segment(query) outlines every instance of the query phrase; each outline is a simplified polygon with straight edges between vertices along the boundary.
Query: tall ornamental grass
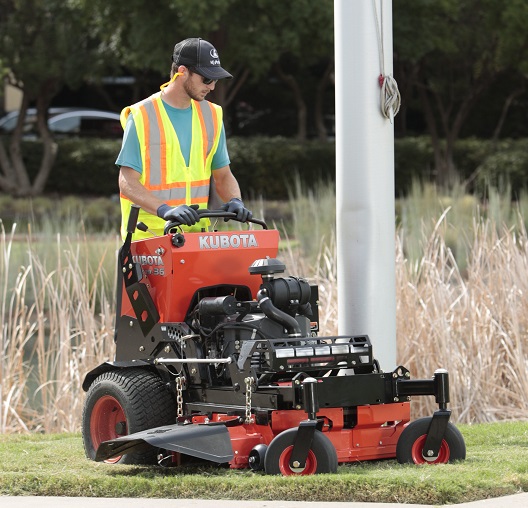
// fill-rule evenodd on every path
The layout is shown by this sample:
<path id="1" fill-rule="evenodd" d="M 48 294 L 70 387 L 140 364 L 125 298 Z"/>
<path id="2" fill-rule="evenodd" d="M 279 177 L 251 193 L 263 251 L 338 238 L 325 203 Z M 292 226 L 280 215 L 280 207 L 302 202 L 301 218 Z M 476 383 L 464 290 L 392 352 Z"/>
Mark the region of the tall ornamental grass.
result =
<path id="1" fill-rule="evenodd" d="M 451 405 L 456 421 L 467 423 L 528 418 L 528 299 L 528 236 L 521 222 L 518 228 L 504 226 L 500 230 L 491 219 L 475 219 L 470 234 L 471 243 L 465 273 L 461 273 L 440 226 L 448 219 L 444 216 L 439 221 L 431 234 L 422 238 L 423 252 L 421 258 L 412 263 L 404 255 L 402 236 L 398 237 L 396 248 L 398 361 L 410 369 L 414 377 L 427 377 L 438 367 L 447 368 L 450 374 Z M 413 403 L 415 414 L 430 414 L 435 408 L 434 399 L 418 396 Z"/>
<path id="2" fill-rule="evenodd" d="M 528 418 L 528 339 L 528 265 L 528 238 L 524 218 L 526 199 L 512 204 L 509 199 L 489 192 L 485 202 L 456 192 L 447 197 L 432 187 L 416 186 L 411 195 L 397 203 L 397 234 L 395 238 L 398 362 L 410 369 L 413 378 L 430 377 L 437 368 L 447 368 L 450 374 L 451 407 L 454 422 L 482 422 Z M 83 400 L 82 381 L 88 370 L 113 357 L 113 330 L 115 319 L 115 280 L 119 240 L 115 234 L 89 234 L 61 229 L 58 220 L 55 227 L 49 225 L 39 232 L 0 228 L 0 433 L 79 431 Z M 292 275 L 302 275 L 319 286 L 321 336 L 337 334 L 337 287 L 334 189 L 328 186 L 314 194 L 296 188 L 290 202 L 292 222 L 281 226 L 283 246 L 279 255 Z M 429 415 L 437 408 L 432 397 L 416 397 L 412 403 L 414 417 Z M 266 203 L 259 202 L 252 208 L 266 214 Z"/>
<path id="3" fill-rule="evenodd" d="M 58 233 L 55 238 L 29 234 L 16 236 L 16 225 L 7 233 L 0 223 L 0 289 L 1 293 L 0 320 L 0 433 L 24 431 L 57 432 L 78 430 L 83 400 L 81 387 L 84 375 L 90 368 L 112 357 L 112 338 L 115 315 L 114 306 L 114 287 L 117 243 L 115 239 L 107 239 L 103 242 L 87 237 L 64 238 Z M 111 265 L 111 280 L 106 274 Z"/>

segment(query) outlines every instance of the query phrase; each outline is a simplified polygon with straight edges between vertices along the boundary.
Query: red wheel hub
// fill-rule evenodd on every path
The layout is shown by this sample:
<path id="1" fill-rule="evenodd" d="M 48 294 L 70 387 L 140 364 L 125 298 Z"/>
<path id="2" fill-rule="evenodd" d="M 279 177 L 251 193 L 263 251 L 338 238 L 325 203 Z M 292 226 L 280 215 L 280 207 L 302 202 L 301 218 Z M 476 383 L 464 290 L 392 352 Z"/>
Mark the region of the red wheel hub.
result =
<path id="1" fill-rule="evenodd" d="M 426 433 L 415 440 L 411 450 L 413 462 L 416 464 L 437 464 L 448 463 L 450 456 L 450 451 L 448 443 L 444 440 L 442 440 L 441 446 L 437 457 L 433 460 L 429 460 L 424 456 L 423 452 L 425 443 L 427 437 Z"/>
<path id="2" fill-rule="evenodd" d="M 92 443 L 96 451 L 102 442 L 118 438 L 122 435 L 126 435 L 127 431 L 126 417 L 123 409 L 120 403 L 112 396 L 106 395 L 97 400 L 92 410 L 90 418 L 90 431 Z M 104 462 L 114 463 L 120 460 L 121 457 L 115 457 Z"/>
<path id="3" fill-rule="evenodd" d="M 298 475 L 311 475 L 316 473 L 317 467 L 317 460 L 315 455 L 311 449 L 309 451 L 304 468 L 291 468 L 289 463 L 293 449 L 293 444 L 284 450 L 281 454 L 279 458 L 279 467 L 281 472 L 283 476 Z"/>

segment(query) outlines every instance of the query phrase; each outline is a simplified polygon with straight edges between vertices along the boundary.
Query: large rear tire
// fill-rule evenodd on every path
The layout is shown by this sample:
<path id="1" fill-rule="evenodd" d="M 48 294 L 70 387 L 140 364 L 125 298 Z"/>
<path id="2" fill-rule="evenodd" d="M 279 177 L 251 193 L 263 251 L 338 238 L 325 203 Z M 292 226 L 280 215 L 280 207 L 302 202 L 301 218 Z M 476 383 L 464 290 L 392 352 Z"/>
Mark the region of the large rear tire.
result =
<path id="1" fill-rule="evenodd" d="M 466 455 L 466 447 L 463 437 L 458 429 L 450 422 L 449 422 L 437 457 L 433 459 L 429 458 L 423 453 L 428 430 L 432 417 L 424 417 L 411 422 L 404 430 L 398 440 L 396 450 L 396 457 L 399 463 L 430 464 L 441 464 L 465 459 Z"/>
<path id="2" fill-rule="evenodd" d="M 296 428 L 291 428 L 277 435 L 271 442 L 266 452 L 264 462 L 265 472 L 268 474 L 281 474 L 285 476 L 296 475 L 308 475 L 324 473 L 334 473 L 337 471 L 338 461 L 336 449 L 328 438 L 321 432 L 317 430 L 315 431 L 311 448 L 309 451 L 304 468 L 294 469 L 290 467 L 289 463 L 298 429 Z"/>
<path id="3" fill-rule="evenodd" d="M 117 370 L 104 373 L 96 378 L 88 391 L 83 409 L 82 432 L 85 452 L 87 457 L 94 460 L 98 448 L 102 442 L 152 428 L 175 423 L 176 413 L 174 395 L 168 387 L 157 374 L 141 369 L 134 368 Z M 151 464 L 156 462 L 156 449 L 143 452 L 135 452 L 107 460 L 108 463 L 132 464 Z"/>

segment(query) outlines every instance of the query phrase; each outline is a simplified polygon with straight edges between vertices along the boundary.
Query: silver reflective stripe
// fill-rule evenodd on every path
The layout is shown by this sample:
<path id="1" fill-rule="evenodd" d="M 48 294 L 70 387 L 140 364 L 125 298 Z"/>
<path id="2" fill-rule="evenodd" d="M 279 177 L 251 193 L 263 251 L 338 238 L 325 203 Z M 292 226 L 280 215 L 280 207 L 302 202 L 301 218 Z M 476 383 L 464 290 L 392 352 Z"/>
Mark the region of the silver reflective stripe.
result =
<path id="1" fill-rule="evenodd" d="M 149 147 L 147 147 L 147 152 L 150 153 L 150 162 L 151 166 L 150 175 L 150 184 L 154 186 L 161 184 L 161 149 L 160 140 L 161 138 L 160 129 L 153 101 L 147 101 L 144 106 L 148 116 L 149 132 Z"/>
<path id="2" fill-rule="evenodd" d="M 207 150 L 207 155 L 208 157 L 213 147 L 214 141 L 214 132 L 213 111 L 211 106 L 206 101 L 200 102 L 194 102 L 200 107 L 203 117 L 206 130 L 208 143 Z"/>
<path id="3" fill-rule="evenodd" d="M 205 197 L 209 196 L 209 185 L 202 185 L 200 186 L 193 186 L 191 189 L 191 199 L 194 199 L 200 197 Z"/>
<path id="4" fill-rule="evenodd" d="M 155 196 L 164 201 L 177 200 L 185 200 L 186 196 L 186 191 L 185 187 L 181 188 L 174 188 L 170 189 L 162 190 L 151 191 Z"/>
<path id="5" fill-rule="evenodd" d="M 186 188 L 171 188 L 173 189 L 159 190 L 151 191 L 155 196 L 164 201 L 179 200 L 186 200 Z M 191 200 L 202 197 L 207 197 L 209 194 L 209 185 L 201 185 L 203 186 L 191 187 Z"/>
<path id="6" fill-rule="evenodd" d="M 177 188 L 172 188 L 169 190 L 170 196 L 169 200 L 177 200 L 175 199 L 181 200 L 185 200 L 186 198 L 186 189 L 184 186 L 183 188 L 179 187 Z"/>

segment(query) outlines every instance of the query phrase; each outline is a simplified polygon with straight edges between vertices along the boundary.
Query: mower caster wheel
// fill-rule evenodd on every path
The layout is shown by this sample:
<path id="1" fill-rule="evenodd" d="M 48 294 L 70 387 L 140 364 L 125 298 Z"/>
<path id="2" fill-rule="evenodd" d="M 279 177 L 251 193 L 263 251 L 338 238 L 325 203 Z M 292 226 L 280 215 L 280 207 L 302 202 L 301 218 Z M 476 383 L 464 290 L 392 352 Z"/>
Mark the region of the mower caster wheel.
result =
<path id="1" fill-rule="evenodd" d="M 398 440 L 396 450 L 396 457 L 399 463 L 430 464 L 443 464 L 457 460 L 464 460 L 466 456 L 466 447 L 463 437 L 458 429 L 450 422 L 449 422 L 437 457 L 433 459 L 428 457 L 423 453 L 428 430 L 432 417 L 424 417 L 411 422 L 404 430 Z"/>
<path id="2" fill-rule="evenodd" d="M 277 435 L 271 442 L 266 453 L 264 462 L 266 474 L 281 474 L 285 476 L 296 475 L 308 475 L 324 473 L 334 473 L 337 471 L 338 461 L 336 449 L 328 438 L 321 432 L 316 429 L 304 468 L 291 468 L 289 464 L 298 428 L 291 428 Z"/>
<path id="3" fill-rule="evenodd" d="M 264 444 L 258 444 L 251 450 L 249 456 L 248 460 L 250 469 L 254 471 L 259 471 L 264 470 L 264 465 L 265 457 L 268 447 Z"/>

